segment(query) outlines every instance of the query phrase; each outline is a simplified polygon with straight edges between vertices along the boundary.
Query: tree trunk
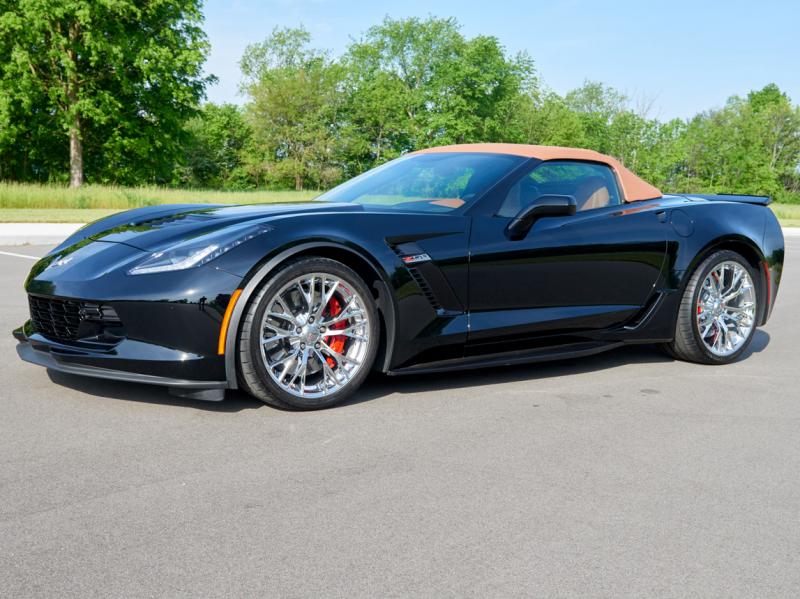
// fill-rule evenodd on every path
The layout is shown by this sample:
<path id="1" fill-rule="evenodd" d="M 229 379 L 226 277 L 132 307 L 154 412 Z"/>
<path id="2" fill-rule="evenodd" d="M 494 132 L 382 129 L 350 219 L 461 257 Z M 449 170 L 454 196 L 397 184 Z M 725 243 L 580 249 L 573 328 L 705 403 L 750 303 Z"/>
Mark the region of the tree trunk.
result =
<path id="1" fill-rule="evenodd" d="M 70 188 L 78 188 L 84 183 L 82 131 L 82 126 L 80 114 L 76 109 L 76 105 L 79 99 L 80 86 L 78 74 L 78 57 L 75 48 L 81 34 L 79 22 L 73 22 L 69 27 L 68 35 L 70 43 L 70 48 L 67 53 L 73 70 L 68 76 L 66 88 L 66 94 L 68 102 L 68 108 L 73 111 L 71 125 L 69 129 L 70 149 Z"/>
<path id="2" fill-rule="evenodd" d="M 303 183 L 301 175 L 297 172 L 295 175 L 295 190 L 298 191 L 302 191 L 303 189 Z"/>
<path id="3" fill-rule="evenodd" d="M 69 131 L 70 147 L 70 188 L 77 188 L 81 186 L 84 180 L 83 157 L 83 148 L 81 136 L 81 123 L 79 117 L 75 117 L 73 124 Z"/>

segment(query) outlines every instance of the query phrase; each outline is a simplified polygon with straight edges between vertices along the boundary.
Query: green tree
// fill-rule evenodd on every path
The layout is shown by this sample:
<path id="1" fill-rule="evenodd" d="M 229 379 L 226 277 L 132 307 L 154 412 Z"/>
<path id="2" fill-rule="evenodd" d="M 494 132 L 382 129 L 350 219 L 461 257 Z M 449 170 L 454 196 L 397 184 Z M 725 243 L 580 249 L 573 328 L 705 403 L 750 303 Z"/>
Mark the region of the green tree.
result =
<path id="1" fill-rule="evenodd" d="M 567 106 L 563 98 L 552 92 L 546 92 L 540 99 L 535 97 L 528 97 L 528 101 L 523 103 L 517 113 L 517 123 L 513 129 L 518 131 L 521 143 L 575 147 L 587 147 L 587 142 L 584 124 L 579 114 Z"/>
<path id="2" fill-rule="evenodd" d="M 361 155 L 350 157 L 360 164 L 375 164 L 409 150 L 440 144 L 506 140 L 519 137 L 519 131 L 512 131 L 526 94 L 537 86 L 532 61 L 525 53 L 509 58 L 496 38 L 482 35 L 468 40 L 462 35 L 456 20 L 430 17 L 424 20 L 416 18 L 396 20 L 387 18 L 379 25 L 369 29 L 363 39 L 351 45 L 343 61 L 347 74 L 348 100 L 346 118 L 351 139 L 353 148 L 361 151 Z"/>
<path id="3" fill-rule="evenodd" d="M 783 199 L 796 190 L 797 175 L 800 164 L 800 110 L 792 106 L 789 98 L 772 84 L 759 91 L 753 92 L 746 98 L 733 96 L 722 109 L 702 113 L 691 120 L 682 141 L 685 147 L 686 168 L 683 174 L 684 185 L 691 191 L 703 191 L 768 194 Z"/>
<path id="4" fill-rule="evenodd" d="M 341 174 L 334 156 L 340 109 L 344 101 L 340 83 L 342 79 L 341 67 L 325 53 L 309 48 L 310 37 L 306 29 L 276 29 L 264 42 L 248 46 L 240 63 L 245 78 L 243 89 L 250 98 L 245 112 L 253 131 L 253 140 L 248 152 L 249 168 L 256 182 L 285 184 L 290 180 L 297 191 L 308 185 L 328 186 L 340 178 Z"/>
<path id="5" fill-rule="evenodd" d="M 201 25 L 200 0 L 155 0 L 148 2 L 129 0 L 0 0 L 0 96 L 5 98 L 3 110 L 7 121 L 34 105 L 39 114 L 49 114 L 54 128 L 68 139 L 70 184 L 78 187 L 84 180 L 84 147 L 89 139 L 99 148 L 97 166 L 109 172 L 117 172 L 129 156 L 133 163 L 156 153 L 162 156 L 174 154 L 183 124 L 195 109 L 210 78 L 203 76 L 201 71 L 208 47 Z M 14 136 L 25 126 L 7 122 Z M 144 175 L 140 169 L 134 169 L 136 177 Z"/>
<path id="6" fill-rule="evenodd" d="M 564 100 L 568 108 L 576 112 L 580 117 L 586 137 L 586 146 L 606 154 L 611 152 L 609 145 L 609 128 L 614 120 L 626 110 L 627 97 L 611 87 L 595 81 L 585 81 L 581 87 L 567 93 Z"/>
<path id="7" fill-rule="evenodd" d="M 212 103 L 206 103 L 198 114 L 186 123 L 187 139 L 183 147 L 183 155 L 184 165 L 180 172 L 179 183 L 190 187 L 233 188 L 242 186 L 243 161 L 242 154 L 252 139 L 252 132 L 245 119 L 241 108 L 232 104 L 217 105 Z"/>
<path id="8" fill-rule="evenodd" d="M 797 194 L 800 190 L 800 107 L 792 106 L 790 98 L 774 84 L 769 84 L 762 89 L 748 94 L 747 103 L 761 133 L 763 146 L 768 158 L 768 169 L 777 179 L 775 187 L 779 199 L 784 199 L 785 194 Z"/>

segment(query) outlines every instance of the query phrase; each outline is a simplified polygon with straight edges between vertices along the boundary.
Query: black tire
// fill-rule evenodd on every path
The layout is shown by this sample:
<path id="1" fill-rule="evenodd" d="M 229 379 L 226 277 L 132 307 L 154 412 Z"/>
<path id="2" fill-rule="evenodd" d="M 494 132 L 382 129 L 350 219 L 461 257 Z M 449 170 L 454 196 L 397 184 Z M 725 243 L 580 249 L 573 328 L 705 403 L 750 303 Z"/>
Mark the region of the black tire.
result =
<path id="1" fill-rule="evenodd" d="M 308 410 L 324 409 L 339 404 L 356 391 L 370 372 L 377 352 L 380 331 L 376 303 L 368 287 L 355 271 L 340 262 L 326 258 L 311 256 L 287 262 L 270 278 L 261 287 L 247 306 L 238 335 L 237 353 L 240 386 L 251 395 L 268 404 L 281 409 Z M 288 392 L 280 387 L 269 374 L 261 356 L 261 333 L 258 329 L 270 299 L 285 285 L 298 276 L 320 272 L 334 275 L 346 282 L 362 299 L 369 317 L 369 340 L 365 357 L 361 367 L 341 389 L 322 398 L 305 398 Z"/>
<path id="2" fill-rule="evenodd" d="M 725 250 L 714 253 L 704 260 L 694 271 L 685 289 L 677 316 L 674 341 L 660 345 L 661 349 L 673 358 L 702 364 L 719 365 L 734 362 L 746 351 L 754 336 L 756 329 L 755 325 L 749 336 L 737 351 L 727 356 L 719 356 L 709 351 L 703 342 L 698 328 L 696 314 L 698 299 L 702 282 L 711 271 L 722 262 L 736 262 L 746 269 L 756 288 L 756 319 L 759 313 L 758 275 L 744 258 L 736 252 Z"/>

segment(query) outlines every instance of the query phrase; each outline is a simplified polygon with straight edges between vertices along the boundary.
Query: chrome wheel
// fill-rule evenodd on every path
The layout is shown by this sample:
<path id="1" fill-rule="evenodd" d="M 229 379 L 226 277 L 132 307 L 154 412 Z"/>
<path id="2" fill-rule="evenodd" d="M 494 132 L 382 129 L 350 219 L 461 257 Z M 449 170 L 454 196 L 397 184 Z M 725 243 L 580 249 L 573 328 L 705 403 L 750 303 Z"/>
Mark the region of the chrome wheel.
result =
<path id="1" fill-rule="evenodd" d="M 704 279 L 698 296 L 696 310 L 696 321 L 700 337 L 707 350 L 716 356 L 724 357 L 732 355 L 744 345 L 754 330 L 756 310 L 756 294 L 752 279 L 746 268 L 736 261 L 725 261 L 716 265 Z"/>
<path id="2" fill-rule="evenodd" d="M 285 285 L 269 300 L 261 322 L 261 358 L 270 378 L 285 391 L 295 396 L 305 398 L 320 398 L 333 394 L 345 387 L 361 368 L 368 352 L 370 326 L 369 315 L 364 299 L 343 278 L 327 273 L 309 273 L 295 278 Z"/>

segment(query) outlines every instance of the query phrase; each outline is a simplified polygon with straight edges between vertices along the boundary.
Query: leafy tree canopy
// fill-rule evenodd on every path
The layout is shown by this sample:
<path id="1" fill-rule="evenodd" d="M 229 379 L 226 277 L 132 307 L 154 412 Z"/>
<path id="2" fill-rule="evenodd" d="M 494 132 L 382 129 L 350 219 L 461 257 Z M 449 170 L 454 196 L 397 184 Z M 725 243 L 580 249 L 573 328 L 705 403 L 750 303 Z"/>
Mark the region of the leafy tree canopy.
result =
<path id="1" fill-rule="evenodd" d="M 800 201 L 800 110 L 775 83 L 685 120 L 659 121 L 619 90 L 591 80 L 561 96 L 543 85 L 528 54 L 509 54 L 494 36 L 465 37 L 455 18 L 385 19 L 354 41 L 340 58 L 316 48 L 305 28 L 275 29 L 264 41 L 248 46 L 241 60 L 243 106 L 206 104 L 198 113 L 198 104 L 210 79 L 200 70 L 209 47 L 200 26 L 199 0 L 0 0 L 0 180 L 65 180 L 71 163 L 74 183 L 84 169 L 92 182 L 159 183 L 197 187 L 325 188 L 414 149 L 442 144 L 497 141 L 591 148 L 615 156 L 640 175 L 668 192 L 725 192 L 769 194 L 782 201 Z"/>
<path id="2" fill-rule="evenodd" d="M 40 148 L 43 141 L 36 130 L 28 131 L 23 115 L 33 113 L 35 123 L 69 144 L 70 179 L 73 186 L 82 184 L 85 165 L 94 180 L 123 182 L 164 181 L 170 176 L 173 159 L 179 151 L 184 122 L 193 115 L 210 79 L 202 75 L 202 66 L 209 47 L 201 26 L 200 0 L 152 0 L 144 3 L 132 0 L 0 0 L 0 116 L 3 120 L 0 143 L 7 149 L 27 134 Z M 52 179 L 65 154 L 18 157 L 11 148 L 15 169 L 21 177 Z"/>

